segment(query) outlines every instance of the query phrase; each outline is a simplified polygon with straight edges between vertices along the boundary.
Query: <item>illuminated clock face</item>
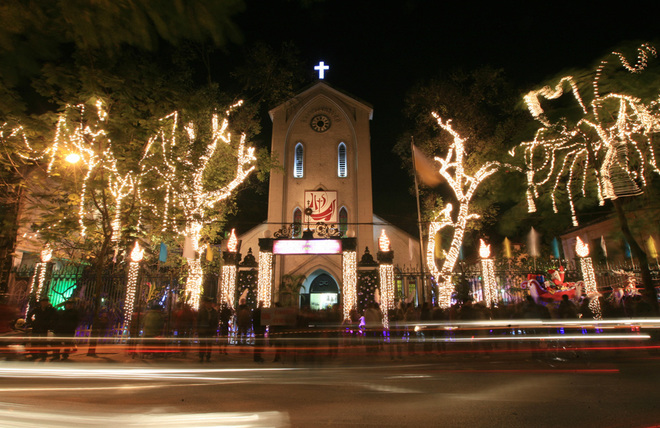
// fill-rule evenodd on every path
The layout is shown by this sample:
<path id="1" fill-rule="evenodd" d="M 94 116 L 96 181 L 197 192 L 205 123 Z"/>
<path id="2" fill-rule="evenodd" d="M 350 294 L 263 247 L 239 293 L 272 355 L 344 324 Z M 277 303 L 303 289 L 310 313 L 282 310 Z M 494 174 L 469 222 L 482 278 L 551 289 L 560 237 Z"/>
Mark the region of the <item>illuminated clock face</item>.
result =
<path id="1" fill-rule="evenodd" d="M 327 116 L 323 115 L 315 115 L 311 120 L 310 125 L 313 130 L 317 132 L 324 132 L 329 129 L 331 125 L 331 121 Z"/>

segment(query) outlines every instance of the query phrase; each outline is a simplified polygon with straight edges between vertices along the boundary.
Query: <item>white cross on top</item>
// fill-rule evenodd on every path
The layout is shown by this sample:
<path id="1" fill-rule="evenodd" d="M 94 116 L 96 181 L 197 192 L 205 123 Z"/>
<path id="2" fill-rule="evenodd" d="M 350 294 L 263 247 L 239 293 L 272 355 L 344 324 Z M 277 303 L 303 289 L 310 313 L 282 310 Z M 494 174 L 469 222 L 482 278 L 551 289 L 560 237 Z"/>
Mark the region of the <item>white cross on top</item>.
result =
<path id="1" fill-rule="evenodd" d="M 319 65 L 315 66 L 314 69 L 319 71 L 319 79 L 324 79 L 324 74 L 325 70 L 329 70 L 329 66 L 325 65 L 323 61 L 321 61 L 320 60 Z"/>

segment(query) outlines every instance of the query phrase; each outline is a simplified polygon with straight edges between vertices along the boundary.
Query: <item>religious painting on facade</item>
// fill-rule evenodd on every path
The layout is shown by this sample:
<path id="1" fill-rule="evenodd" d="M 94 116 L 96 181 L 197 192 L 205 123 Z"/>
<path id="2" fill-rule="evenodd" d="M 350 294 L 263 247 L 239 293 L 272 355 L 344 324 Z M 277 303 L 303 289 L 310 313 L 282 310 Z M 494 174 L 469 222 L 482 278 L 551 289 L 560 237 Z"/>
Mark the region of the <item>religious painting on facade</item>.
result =
<path id="1" fill-rule="evenodd" d="M 320 222 L 327 223 L 337 223 L 337 191 L 305 191 L 305 222 L 311 224 Z"/>

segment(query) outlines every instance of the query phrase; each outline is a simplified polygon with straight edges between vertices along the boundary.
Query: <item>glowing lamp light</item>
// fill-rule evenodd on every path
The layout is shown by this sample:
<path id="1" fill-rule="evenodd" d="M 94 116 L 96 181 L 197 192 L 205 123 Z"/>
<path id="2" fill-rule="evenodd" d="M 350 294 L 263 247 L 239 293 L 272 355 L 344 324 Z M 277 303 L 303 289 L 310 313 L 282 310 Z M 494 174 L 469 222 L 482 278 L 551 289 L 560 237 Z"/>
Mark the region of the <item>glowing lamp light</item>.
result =
<path id="1" fill-rule="evenodd" d="M 227 246 L 228 251 L 233 253 L 237 252 L 238 242 L 237 238 L 235 234 L 235 229 L 232 229 L 231 232 L 229 240 Z"/>
<path id="2" fill-rule="evenodd" d="M 490 244 L 486 245 L 483 239 L 480 239 L 480 247 L 479 252 L 481 259 L 485 259 L 490 257 Z"/>
<path id="3" fill-rule="evenodd" d="M 589 246 L 580 239 L 580 237 L 577 237 L 576 242 L 576 252 L 579 257 L 588 257 L 589 253 Z"/>
<path id="4" fill-rule="evenodd" d="M 81 158 L 79 154 L 75 153 L 71 153 L 66 156 L 65 159 L 68 163 L 74 164 L 78 162 Z"/>
<path id="5" fill-rule="evenodd" d="M 384 252 L 388 252 L 391 251 L 390 241 L 386 234 L 384 229 L 383 229 L 379 238 L 379 245 L 380 251 Z"/>
<path id="6" fill-rule="evenodd" d="M 52 256 L 52 249 L 48 246 L 47 245 L 45 249 L 41 251 L 40 258 L 42 263 L 47 263 L 51 260 Z"/>
<path id="7" fill-rule="evenodd" d="M 140 262 L 143 258 L 144 249 L 141 248 L 137 240 L 133 249 L 130 255 L 130 258 L 132 262 Z"/>

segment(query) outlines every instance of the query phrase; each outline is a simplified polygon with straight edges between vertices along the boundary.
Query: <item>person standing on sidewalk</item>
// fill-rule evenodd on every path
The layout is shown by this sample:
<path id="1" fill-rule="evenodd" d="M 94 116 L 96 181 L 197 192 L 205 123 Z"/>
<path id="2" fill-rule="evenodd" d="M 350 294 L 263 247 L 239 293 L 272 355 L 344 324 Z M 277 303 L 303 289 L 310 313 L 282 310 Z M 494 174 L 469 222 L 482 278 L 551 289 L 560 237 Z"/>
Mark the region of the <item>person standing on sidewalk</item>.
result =
<path id="1" fill-rule="evenodd" d="M 264 359 L 261 357 L 262 349 L 264 345 L 264 341 L 265 327 L 262 325 L 261 320 L 262 310 L 264 305 L 264 301 L 259 301 L 257 308 L 253 312 L 252 323 L 253 321 L 253 328 L 255 339 L 254 349 L 253 356 L 254 361 L 259 363 L 264 362 Z"/>
<path id="2" fill-rule="evenodd" d="M 221 354 L 228 354 L 227 349 L 229 342 L 230 323 L 233 316 L 233 312 L 231 307 L 226 303 L 222 303 L 221 309 L 219 313 L 220 325 L 220 343 L 219 345 Z"/>
<path id="3" fill-rule="evenodd" d="M 75 307 L 75 303 L 72 299 L 65 302 L 65 309 L 59 313 L 54 333 L 57 336 L 55 340 L 53 351 L 53 358 L 54 360 L 62 358 L 63 360 L 67 360 L 70 353 L 75 351 L 76 346 L 74 340 L 76 330 L 78 326 L 80 317 L 79 312 Z M 60 354 L 60 346 L 62 347 L 62 353 Z"/>
<path id="4" fill-rule="evenodd" d="M 39 300 L 39 304 L 32 308 L 27 315 L 26 319 L 29 327 L 31 327 L 31 334 L 32 338 L 31 345 L 31 359 L 35 360 L 37 359 L 46 360 L 48 351 L 48 331 L 53 330 L 55 326 L 56 316 L 55 310 L 50 303 L 49 298 L 45 297 Z"/>
<path id="5" fill-rule="evenodd" d="M 209 361 L 211 356 L 213 341 L 217 333 L 219 320 L 218 311 L 213 306 L 212 299 L 205 297 L 203 300 L 203 305 L 198 314 L 197 321 L 197 330 L 199 342 L 199 356 L 200 362 Z"/>

